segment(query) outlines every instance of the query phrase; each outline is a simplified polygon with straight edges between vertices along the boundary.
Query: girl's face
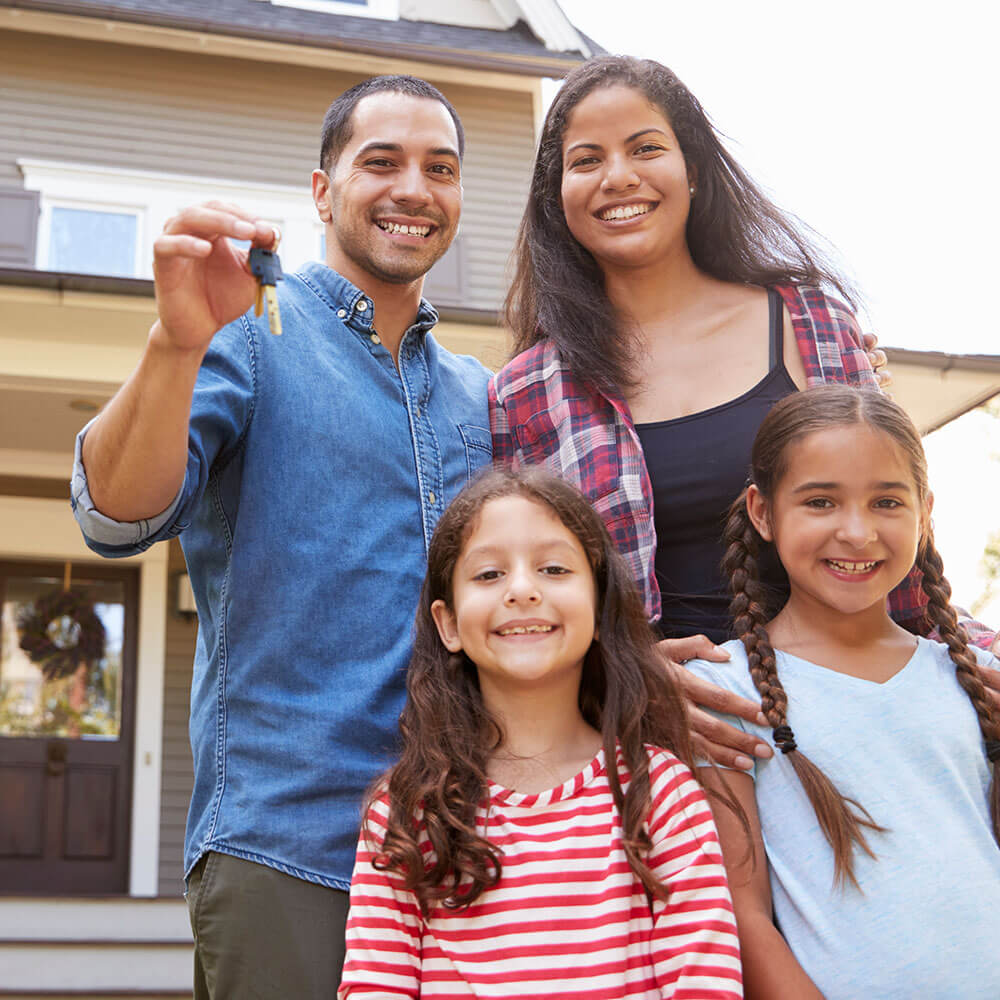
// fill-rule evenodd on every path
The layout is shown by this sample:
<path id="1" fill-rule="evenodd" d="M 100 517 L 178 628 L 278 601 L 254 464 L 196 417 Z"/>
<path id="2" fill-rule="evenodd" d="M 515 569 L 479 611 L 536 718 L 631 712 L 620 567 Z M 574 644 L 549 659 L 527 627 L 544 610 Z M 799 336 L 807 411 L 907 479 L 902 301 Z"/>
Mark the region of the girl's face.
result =
<path id="1" fill-rule="evenodd" d="M 463 650 L 477 667 L 484 698 L 489 702 L 491 693 L 566 685 L 576 699 L 583 659 L 596 635 L 596 591 L 590 564 L 580 542 L 547 506 L 522 496 L 512 495 L 487 501 L 455 564 L 451 608 L 442 600 L 435 601 L 431 610 L 444 646 L 452 652 Z"/>
<path id="2" fill-rule="evenodd" d="M 580 101 L 569 115 L 563 142 L 562 206 L 568 226 L 574 237 L 593 255 L 602 269 L 658 265 L 670 254 L 686 251 L 685 230 L 690 203 L 689 178 L 682 151 L 666 116 L 639 91 L 620 84 L 597 89 Z"/>
<path id="3" fill-rule="evenodd" d="M 885 434 L 865 425 L 848 425 L 815 432 L 790 445 L 786 452 L 787 468 L 768 503 L 754 485 L 748 489 L 747 504 L 751 520 L 765 540 L 773 541 L 791 584 L 791 600 L 809 602 L 847 615 L 884 607 L 885 597 L 911 570 L 930 512 L 932 497 L 921 504 L 909 463 L 901 447 Z"/>

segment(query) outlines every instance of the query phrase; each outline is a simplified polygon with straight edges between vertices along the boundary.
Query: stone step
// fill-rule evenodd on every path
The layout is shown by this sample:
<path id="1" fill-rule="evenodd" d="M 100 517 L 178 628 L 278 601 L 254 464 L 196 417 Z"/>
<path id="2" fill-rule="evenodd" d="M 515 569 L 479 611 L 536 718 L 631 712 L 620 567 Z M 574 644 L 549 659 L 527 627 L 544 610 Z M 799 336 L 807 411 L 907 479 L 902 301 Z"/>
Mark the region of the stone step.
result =
<path id="1" fill-rule="evenodd" d="M 174 897 L 149 898 L 115 897 L 1 897 L 0 902 L 0 942 L 10 943 L 17 942 L 97 941 L 118 942 L 147 941 L 190 945 L 192 940 L 185 901 Z"/>
<path id="2" fill-rule="evenodd" d="M 146 899 L 125 897 L 4 897 L 0 899 L 0 998 L 7 1000 L 84 1000 L 190 1000 L 192 986 L 192 940 L 185 902 L 175 897 Z"/>
<path id="3" fill-rule="evenodd" d="M 189 944 L 152 941 L 108 942 L 79 941 L 0 942 L 0 979 L 5 995 L 50 996 L 71 995 L 79 996 L 186 995 L 192 988 L 192 954 Z"/>

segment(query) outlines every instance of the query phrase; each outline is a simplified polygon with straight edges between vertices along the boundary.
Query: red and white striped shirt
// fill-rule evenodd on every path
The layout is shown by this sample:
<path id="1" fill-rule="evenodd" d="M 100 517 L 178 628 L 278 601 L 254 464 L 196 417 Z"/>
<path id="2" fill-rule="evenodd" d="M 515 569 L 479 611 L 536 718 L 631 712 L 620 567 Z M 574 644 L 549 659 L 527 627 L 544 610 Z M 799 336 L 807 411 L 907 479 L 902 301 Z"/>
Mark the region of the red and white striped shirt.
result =
<path id="1" fill-rule="evenodd" d="M 651 898 L 631 868 L 622 847 L 621 823 L 608 783 L 603 751 L 579 774 L 551 791 L 528 795 L 491 785 L 488 807 L 477 812 L 480 829 L 503 850 L 501 880 L 466 909 L 455 911 L 436 904 L 424 919 L 413 894 L 403 889 L 398 874 L 374 869 L 371 853 L 362 835 L 352 881 L 346 960 L 339 998 L 373 995 L 437 1000 L 472 997 L 511 1000 L 734 1000 L 743 996 L 737 931 L 716 831 L 705 796 L 686 767 L 667 752 L 650 748 L 651 807 L 647 826 L 653 845 L 648 864 L 670 893 L 667 903 Z M 382 843 L 388 803 L 376 802 L 368 818 L 374 843 Z M 618 771 L 624 789 L 629 777 L 620 758 Z"/>

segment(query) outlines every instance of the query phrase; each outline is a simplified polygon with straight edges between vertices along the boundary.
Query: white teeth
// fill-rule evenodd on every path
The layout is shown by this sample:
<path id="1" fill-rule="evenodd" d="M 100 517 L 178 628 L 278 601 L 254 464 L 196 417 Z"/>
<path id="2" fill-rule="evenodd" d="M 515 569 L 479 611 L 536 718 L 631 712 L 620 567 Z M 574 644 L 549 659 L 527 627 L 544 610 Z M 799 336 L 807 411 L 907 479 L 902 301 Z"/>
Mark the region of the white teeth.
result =
<path id="1" fill-rule="evenodd" d="M 601 213 L 600 218 L 605 221 L 631 218 L 635 216 L 648 213 L 653 207 L 650 203 L 639 205 L 635 205 L 621 206 L 607 210 Z"/>
<path id="2" fill-rule="evenodd" d="M 862 574 L 868 572 L 877 565 L 877 561 L 857 562 L 849 562 L 831 559 L 828 559 L 827 562 L 834 568 L 842 572 Z"/>
<path id="3" fill-rule="evenodd" d="M 510 635 L 516 635 L 536 633 L 547 633 L 552 631 L 555 626 L 547 625 L 531 625 L 527 626 L 515 626 L 498 630 L 499 634 L 503 636 Z"/>
<path id="4" fill-rule="evenodd" d="M 431 229 L 431 226 L 416 226 L 414 225 L 408 226 L 390 222 L 378 221 L 375 223 L 383 230 L 392 234 L 413 235 L 424 237 L 428 235 Z"/>

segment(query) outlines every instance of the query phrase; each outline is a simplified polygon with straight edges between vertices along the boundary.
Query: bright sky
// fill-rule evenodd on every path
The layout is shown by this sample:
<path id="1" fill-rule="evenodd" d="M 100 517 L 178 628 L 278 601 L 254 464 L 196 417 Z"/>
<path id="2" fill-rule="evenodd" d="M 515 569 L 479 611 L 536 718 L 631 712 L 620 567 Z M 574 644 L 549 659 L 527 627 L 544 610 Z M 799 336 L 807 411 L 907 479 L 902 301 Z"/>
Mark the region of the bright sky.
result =
<path id="1" fill-rule="evenodd" d="M 654 58 L 671 67 L 699 99 L 739 160 L 782 206 L 798 215 L 837 247 L 864 295 L 868 314 L 864 324 L 890 346 L 964 353 L 1000 354 L 1000 324 L 995 307 L 984 307 L 984 295 L 996 288 L 1000 261 L 1000 198 L 997 194 L 997 25 L 983 0 L 955 0 L 946 4 L 903 3 L 898 0 L 841 0 L 835 5 L 786 0 L 704 0 L 688 3 L 655 0 L 559 0 L 571 21 L 610 51 Z"/>
<path id="2" fill-rule="evenodd" d="M 865 299 L 862 326 L 877 333 L 883 345 L 958 353 L 1000 354 L 1000 320 L 993 302 L 1000 268 L 1000 199 L 996 189 L 997 30 L 990 4 L 968 0 L 933 5 L 892 0 L 847 0 L 818 6 L 797 0 L 703 0 L 691 3 L 651 0 L 559 0 L 570 20 L 609 51 L 654 58 L 670 66 L 698 97 L 738 159 L 780 206 L 795 213 L 834 244 Z M 987 535 L 1000 529 L 1000 420 L 975 411 L 925 439 L 936 502 L 936 538 L 958 601 L 970 605 L 983 590 L 980 562 Z M 993 625 L 1000 624 L 1000 594 L 980 614 Z"/>

